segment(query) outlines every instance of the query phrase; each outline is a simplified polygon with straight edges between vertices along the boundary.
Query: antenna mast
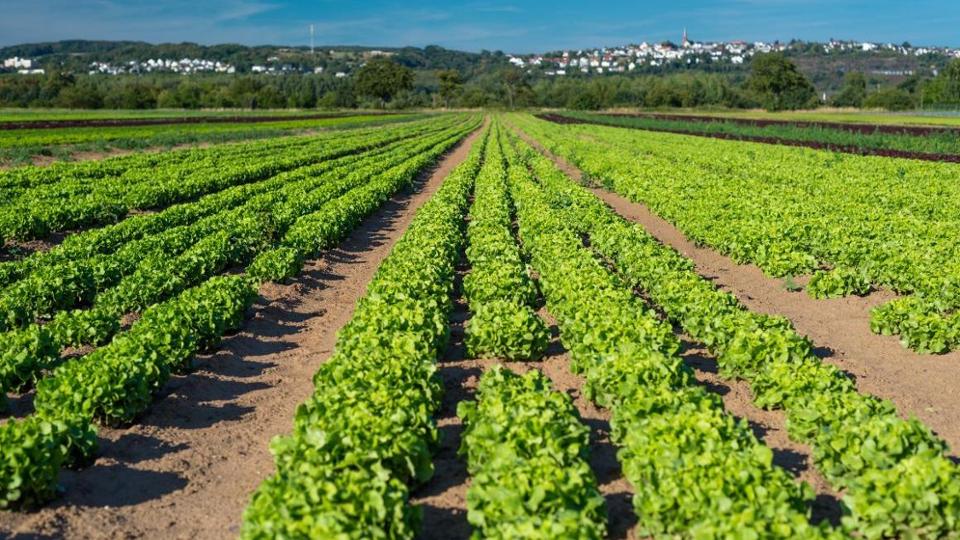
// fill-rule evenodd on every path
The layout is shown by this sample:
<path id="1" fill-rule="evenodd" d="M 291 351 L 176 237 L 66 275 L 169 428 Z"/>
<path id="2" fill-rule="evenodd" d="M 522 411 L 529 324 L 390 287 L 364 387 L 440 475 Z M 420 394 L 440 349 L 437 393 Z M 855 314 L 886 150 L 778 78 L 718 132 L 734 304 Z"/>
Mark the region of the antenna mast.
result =
<path id="1" fill-rule="evenodd" d="M 309 26 L 310 38 L 310 52 L 312 56 L 314 53 L 314 24 L 310 24 Z"/>

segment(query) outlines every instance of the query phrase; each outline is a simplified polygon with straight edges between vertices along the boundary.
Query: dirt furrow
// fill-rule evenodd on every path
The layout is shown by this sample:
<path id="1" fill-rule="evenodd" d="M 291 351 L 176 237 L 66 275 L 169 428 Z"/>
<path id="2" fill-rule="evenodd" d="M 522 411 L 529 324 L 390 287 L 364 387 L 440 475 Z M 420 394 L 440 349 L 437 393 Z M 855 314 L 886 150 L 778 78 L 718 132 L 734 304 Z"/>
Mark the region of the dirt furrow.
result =
<path id="1" fill-rule="evenodd" d="M 307 265 L 302 275 L 286 285 L 265 284 L 255 308 L 240 332 L 227 338 L 215 353 L 197 360 L 197 371 L 170 381 L 164 394 L 139 421 L 128 429 L 101 429 L 101 457 L 90 468 L 62 474 L 63 496 L 41 510 L 31 513 L 0 512 L 0 536 L 16 538 L 236 538 L 243 510 L 256 486 L 273 471 L 274 465 L 268 446 L 271 437 L 289 432 L 297 405 L 308 398 L 313 389 L 312 375 L 334 348 L 336 331 L 347 322 L 376 269 L 409 224 L 416 210 L 433 194 L 450 171 L 466 157 L 480 130 L 467 137 L 420 179 L 414 191 L 398 195 L 367 219 L 340 246 Z"/>

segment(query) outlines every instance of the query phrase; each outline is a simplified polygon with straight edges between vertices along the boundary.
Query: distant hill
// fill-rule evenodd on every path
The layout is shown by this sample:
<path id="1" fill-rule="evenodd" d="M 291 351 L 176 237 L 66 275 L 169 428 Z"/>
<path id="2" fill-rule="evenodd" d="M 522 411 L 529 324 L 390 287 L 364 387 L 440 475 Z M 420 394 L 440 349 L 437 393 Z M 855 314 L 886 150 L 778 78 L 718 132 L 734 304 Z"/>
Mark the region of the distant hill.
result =
<path id="1" fill-rule="evenodd" d="M 237 73 L 250 73 L 254 66 L 274 67 L 276 72 L 313 72 L 315 68 L 323 68 L 324 73 L 352 72 L 373 55 L 386 54 L 402 64 L 421 72 L 445 69 L 457 69 L 467 81 L 491 73 L 510 65 L 510 56 L 500 51 L 463 52 L 437 46 L 417 47 L 378 47 L 333 45 L 317 46 L 313 53 L 305 46 L 294 47 L 273 45 L 249 46 L 236 44 L 204 45 L 193 43 L 168 43 L 156 44 L 132 41 L 108 41 L 66 40 L 62 41 L 14 45 L 0 48 L 0 59 L 18 57 L 34 59 L 35 67 L 85 73 L 93 62 L 122 65 L 132 61 L 144 62 L 150 59 L 200 59 L 226 63 L 235 67 Z M 811 79 L 820 92 L 832 93 L 840 87 L 845 72 L 862 71 L 872 85 L 909 84 L 909 79 L 930 77 L 945 66 L 951 58 L 942 54 L 904 55 L 884 50 L 868 51 L 850 50 L 826 53 L 820 44 L 795 40 L 790 42 L 785 51 Z M 694 64 L 679 61 L 636 70 L 636 75 L 653 75 L 692 71 L 725 73 L 740 81 L 749 69 L 749 62 L 734 66 L 729 64 Z M 549 76 L 546 69 L 526 67 L 533 79 Z M 568 73 L 575 77 L 595 77 L 576 73 Z"/>
<path id="2" fill-rule="evenodd" d="M 0 48 L 0 59 L 14 57 L 35 59 L 41 68 L 59 68 L 83 73 L 93 61 L 119 64 L 133 60 L 197 58 L 228 63 L 236 67 L 238 72 L 249 72 L 254 65 L 267 65 L 273 63 L 287 64 L 306 70 L 321 66 L 327 71 L 350 70 L 377 51 L 388 54 L 404 65 L 418 70 L 456 69 L 467 75 L 508 64 L 502 51 L 474 53 L 451 50 L 437 46 L 392 48 L 357 46 L 316 46 L 312 55 L 308 47 L 268 46 L 248 46 L 236 44 L 224 44 L 207 46 L 194 43 L 171 43 L 155 44 L 131 41 L 108 41 L 66 40 L 62 41 L 14 45 Z"/>

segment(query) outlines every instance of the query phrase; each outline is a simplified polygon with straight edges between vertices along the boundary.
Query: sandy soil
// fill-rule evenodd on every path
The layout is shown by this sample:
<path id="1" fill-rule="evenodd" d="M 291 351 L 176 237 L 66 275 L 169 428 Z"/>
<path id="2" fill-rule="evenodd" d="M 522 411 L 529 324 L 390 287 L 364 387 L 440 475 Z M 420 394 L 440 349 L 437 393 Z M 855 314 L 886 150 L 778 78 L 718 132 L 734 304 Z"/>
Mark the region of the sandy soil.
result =
<path id="1" fill-rule="evenodd" d="M 333 349 L 336 331 L 348 321 L 374 272 L 409 224 L 416 209 L 432 195 L 452 168 L 464 159 L 479 132 L 474 132 L 422 178 L 414 193 L 400 194 L 367 219 L 340 247 L 309 263 L 302 275 L 290 284 L 263 286 L 260 299 L 241 331 L 226 339 L 214 354 L 198 359 L 196 372 L 171 380 L 164 393 L 137 424 L 125 430 L 102 429 L 101 456 L 93 466 L 78 472 L 65 472 L 61 478 L 65 495 L 45 508 L 33 513 L 0 512 L 0 538 L 236 538 L 242 512 L 256 486 L 273 471 L 273 460 L 267 448 L 271 437 L 290 431 L 295 408 L 313 392 L 312 375 Z"/>
<path id="2" fill-rule="evenodd" d="M 781 280 L 767 276 L 755 265 L 741 265 L 710 249 L 698 247 L 686 239 L 681 231 L 640 204 L 603 189 L 593 188 L 594 192 L 622 216 L 643 225 L 652 235 L 694 261 L 698 272 L 721 288 L 733 294 L 752 311 L 787 316 L 800 333 L 809 337 L 816 346 L 815 352 L 825 361 L 837 366 L 854 376 L 859 390 L 893 401 L 903 416 L 917 416 L 950 444 L 954 457 L 960 448 L 960 396 L 954 391 L 960 384 L 960 350 L 944 355 L 921 355 L 904 348 L 895 337 L 876 335 L 869 330 L 869 310 L 895 297 L 890 291 L 877 291 L 867 296 L 819 300 L 811 298 L 804 292 L 789 292 Z M 577 180 L 582 180 L 582 172 L 555 156 L 551 156 L 566 173 Z M 743 416 L 760 423 L 767 414 L 754 408 L 755 412 Z M 782 421 L 771 418 L 778 430 L 782 430 Z"/>

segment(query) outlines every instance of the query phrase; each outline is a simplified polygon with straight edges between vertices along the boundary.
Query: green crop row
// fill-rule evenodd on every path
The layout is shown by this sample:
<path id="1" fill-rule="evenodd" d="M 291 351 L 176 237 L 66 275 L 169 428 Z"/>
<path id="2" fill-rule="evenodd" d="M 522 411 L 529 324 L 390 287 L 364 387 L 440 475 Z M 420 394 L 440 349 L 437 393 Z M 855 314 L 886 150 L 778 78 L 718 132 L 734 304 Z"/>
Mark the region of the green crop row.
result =
<path id="1" fill-rule="evenodd" d="M 277 472 L 261 484 L 245 512 L 241 536 L 246 539 L 269 538 L 412 538 L 418 529 L 419 511 L 408 504 L 409 485 L 432 476 L 431 449 L 437 445 L 438 435 L 433 416 L 439 406 L 443 389 L 436 374 L 436 360 L 447 339 L 455 269 L 464 242 L 463 223 L 473 182 L 482 160 L 482 144 L 475 144 L 466 160 L 448 176 L 439 190 L 417 212 L 409 228 L 379 268 L 349 323 L 339 332 L 334 355 L 314 374 L 315 392 L 297 411 L 293 435 L 275 439 L 272 445 Z"/>
<path id="2" fill-rule="evenodd" d="M 466 456 L 471 482 L 467 492 L 468 521 L 475 527 L 476 538 L 527 539 L 601 539 L 606 537 L 606 519 L 604 501 L 598 490 L 596 479 L 588 463 L 589 429 L 582 423 L 570 397 L 563 393 L 551 390 L 549 379 L 535 369 L 521 376 L 501 366 L 494 366 L 480 377 L 477 401 L 461 401 L 456 412 L 466 425 L 459 454 Z"/>
<path id="3" fill-rule="evenodd" d="M 197 143 L 207 143 L 216 144 L 230 141 L 261 140 L 320 130 L 340 130 L 375 125 L 386 125 L 424 117 L 417 114 L 392 115 L 357 115 L 332 118 L 246 123 L 183 124 L 175 125 L 92 127 L 72 127 L 36 129 L 0 130 L 0 162 L 29 162 L 29 158 L 36 155 L 67 157 L 73 152 L 86 151 L 103 151 L 114 148 L 127 149 L 139 149 Z"/>
<path id="4" fill-rule="evenodd" d="M 837 534 L 824 526 L 810 526 L 808 502 L 814 497 L 809 485 L 796 483 L 789 473 L 773 465 L 773 452 L 757 440 L 748 425 L 725 412 L 720 398 L 697 384 L 692 372 L 678 356 L 679 344 L 669 324 L 660 321 L 639 299 L 586 248 L 575 228 L 576 214 L 552 207 L 542 188 L 534 183 L 525 163 L 515 154 L 510 155 L 510 189 L 517 207 L 521 239 L 538 274 L 549 311 L 556 317 L 562 340 L 572 356 L 572 368 L 586 376 L 585 394 L 598 404 L 611 409 L 611 437 L 620 448 L 618 455 L 625 475 L 635 489 L 633 503 L 639 522 L 638 534 L 659 537 L 712 538 L 815 538 Z"/>
<path id="5" fill-rule="evenodd" d="M 661 244 L 639 226 L 626 222 L 585 189 L 574 184 L 547 159 L 527 148 L 526 155 L 544 189 L 552 195 L 556 206 L 569 212 L 580 234 L 589 234 L 592 247 L 606 258 L 690 336 L 704 343 L 718 359 L 721 376 L 748 380 L 758 406 L 786 410 L 788 432 L 792 438 L 812 446 L 814 464 L 838 490 L 844 490 L 845 529 L 866 538 L 949 537 L 960 528 L 960 471 L 945 455 L 946 445 L 916 419 L 902 420 L 890 402 L 858 393 L 854 384 L 836 368 L 822 363 L 812 352 L 811 342 L 796 333 L 788 320 L 747 311 L 734 296 L 719 289 L 696 273 L 691 262 L 672 249 Z"/>
<path id="6" fill-rule="evenodd" d="M 552 152 L 575 164 L 596 182 L 646 206 L 681 229 L 691 241 L 711 247 L 741 263 L 753 263 L 775 277 L 813 273 L 807 292 L 814 298 L 865 293 L 875 286 L 888 288 L 917 299 L 874 311 L 872 328 L 881 333 L 900 333 L 903 344 L 919 352 L 945 352 L 960 342 L 960 317 L 955 315 L 960 302 L 960 224 L 955 210 L 960 203 L 960 167 L 950 164 L 852 155 L 598 126 L 560 126 L 517 115 L 515 122 Z"/>
<path id="7" fill-rule="evenodd" d="M 336 135 L 351 137 L 370 133 L 375 130 L 361 129 L 325 134 L 283 137 L 254 143 L 239 143 L 206 148 L 191 148 L 152 153 L 139 153 L 96 160 L 87 160 L 75 162 L 59 162 L 46 166 L 27 166 L 0 171 L 0 187 L 16 197 L 30 190 L 64 181 L 107 179 L 126 174 L 138 179 L 138 171 L 151 167 L 171 167 L 177 164 L 195 163 L 200 166 L 205 166 L 221 160 L 232 159 L 246 155 L 264 156 L 293 149 L 312 139 L 332 138 Z M 0 203 L 9 205 L 11 199 Z"/>
<path id="8" fill-rule="evenodd" d="M 258 132 L 281 133 L 294 133 L 298 130 L 303 130 L 336 127 L 343 125 L 361 125 L 374 122 L 392 121 L 394 117 L 367 115 L 358 115 L 335 118 L 283 120 L 267 122 L 244 123 L 170 124 L 128 126 L 66 127 L 35 129 L 0 130 L 0 149 L 22 147 L 71 145 L 114 141 L 120 139 L 136 140 L 141 139 L 164 139 L 172 136 L 188 134 L 193 137 L 202 140 L 203 136 L 220 134 L 245 132 L 251 134 Z"/>
<path id="9" fill-rule="evenodd" d="M 127 174 L 109 179 L 103 178 L 94 183 L 85 179 L 60 181 L 35 188 L 19 196 L 10 204 L 0 207 L 0 238 L 33 239 L 74 228 L 116 222 L 133 210 L 162 208 L 175 203 L 192 200 L 204 195 L 237 185 L 259 181 L 282 172 L 297 169 L 374 147 L 384 143 L 383 137 L 371 139 L 363 135 L 358 142 L 354 137 L 308 139 L 296 150 L 273 155 L 245 157 L 203 166 L 179 163 L 168 169 L 139 169 L 136 179 Z"/>
<path id="10" fill-rule="evenodd" d="M 105 343 L 119 328 L 119 319 L 127 313 L 140 311 L 231 266 L 244 266 L 256 255 L 287 235 L 286 241 L 293 242 L 304 235 L 295 231 L 302 230 L 316 237 L 320 245 L 309 250 L 299 250 L 294 258 L 299 262 L 337 240 L 361 218 L 391 194 L 411 180 L 416 171 L 460 138 L 470 125 L 459 125 L 399 147 L 393 152 L 372 156 L 368 163 L 354 162 L 353 167 L 333 169 L 338 173 L 288 183 L 281 189 L 259 195 L 240 207 L 211 216 L 192 226 L 178 229 L 134 243 L 120 252 L 127 257 L 100 257 L 63 267 L 54 267 L 48 274 L 87 278 L 75 280 L 68 296 L 63 294 L 65 280 L 24 280 L 11 288 L 20 293 L 29 284 L 28 295 L 0 296 L 0 305 L 15 305 L 24 318 L 35 318 L 38 298 L 60 298 L 59 305 L 44 305 L 51 310 L 70 307 L 91 297 L 93 309 L 57 312 L 48 325 L 32 324 L 25 329 L 8 332 L 9 340 L 0 341 L 0 389 L 17 390 L 33 381 L 41 370 L 55 365 L 63 347 Z M 151 251 L 136 250 L 154 239 L 172 240 Z M 299 265 L 288 270 L 284 277 L 300 272 Z M 20 299 L 20 303 L 2 302 L 11 298 Z M 336 223 L 338 231 L 329 230 Z M 328 228 L 322 231 L 317 222 Z M 371 197 L 371 189 L 379 193 Z M 259 277 L 274 277 L 260 273 Z"/>
<path id="11" fill-rule="evenodd" d="M 537 299 L 537 291 L 526 270 L 511 230 L 512 210 L 507 194 L 506 171 L 500 146 L 500 128 L 495 124 L 486 153 L 485 161 L 477 177 L 467 233 L 469 243 L 465 254 L 472 268 L 463 281 L 463 288 L 472 316 L 465 328 L 467 353 L 470 357 L 498 357 L 510 360 L 536 360 L 543 355 L 549 340 L 549 331 L 545 324 L 531 307 Z"/>

